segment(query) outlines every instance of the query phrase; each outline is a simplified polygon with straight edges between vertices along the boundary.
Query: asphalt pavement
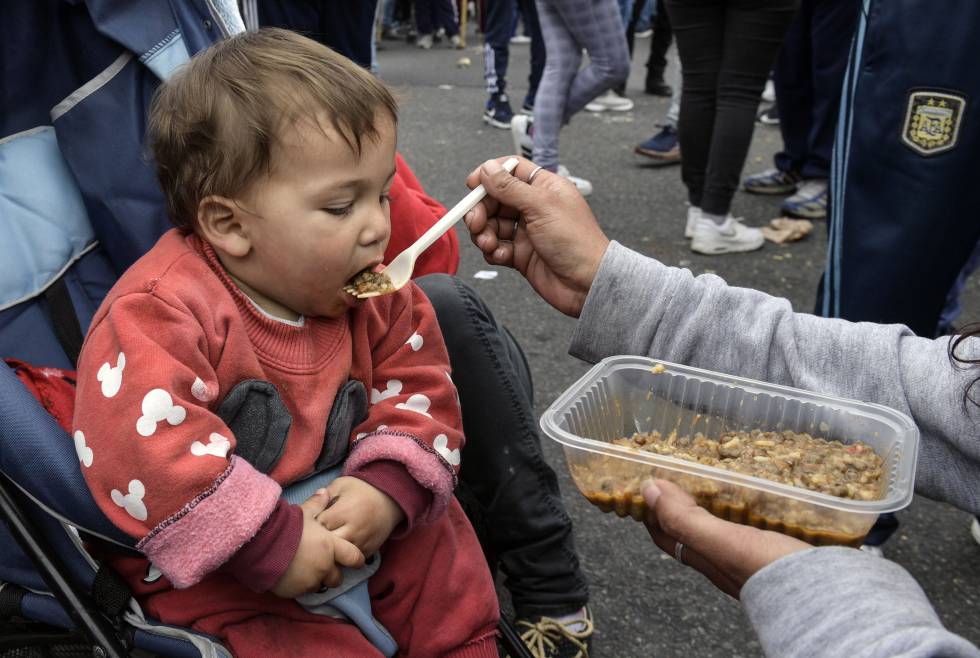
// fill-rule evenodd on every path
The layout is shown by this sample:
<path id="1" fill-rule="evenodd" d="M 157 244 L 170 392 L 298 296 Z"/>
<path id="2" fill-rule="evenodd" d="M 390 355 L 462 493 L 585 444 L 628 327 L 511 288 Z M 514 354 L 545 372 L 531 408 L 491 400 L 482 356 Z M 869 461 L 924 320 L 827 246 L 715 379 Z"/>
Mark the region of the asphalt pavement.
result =
<path id="1" fill-rule="evenodd" d="M 696 273 L 714 272 L 733 285 L 755 288 L 790 299 L 798 311 L 811 311 L 825 256 L 826 224 L 818 221 L 813 234 L 803 241 L 782 246 L 767 243 L 762 250 L 748 254 L 708 257 L 691 253 L 683 236 L 685 194 L 678 167 L 657 168 L 641 165 L 631 149 L 652 134 L 667 109 L 667 100 L 642 94 L 643 76 L 649 40 L 639 40 L 627 93 L 637 105 L 629 112 L 576 115 L 560 135 L 562 160 L 574 174 L 590 179 L 596 190 L 588 200 L 608 236 L 667 264 L 689 268 Z M 558 474 L 567 507 L 574 523 L 577 548 L 589 580 L 596 628 L 593 657 L 696 656 L 761 656 L 759 645 L 738 603 L 718 591 L 697 573 L 676 563 L 654 546 L 640 524 L 597 511 L 579 493 L 570 479 L 561 446 L 542 436 L 545 456 Z M 400 99 L 399 147 L 430 194 L 449 207 L 465 194 L 464 176 L 486 158 L 513 153 L 509 131 L 492 128 L 480 121 L 484 100 L 481 38 L 470 32 L 466 50 L 452 50 L 441 44 L 426 52 L 404 42 L 385 41 L 378 55 L 381 77 L 395 89 Z M 901 564 L 917 578 L 947 627 L 980 645 L 980 548 L 968 534 L 970 516 L 947 505 L 917 497 L 912 506 L 899 514 L 902 526 L 884 549 L 887 557 Z M 548 307 L 514 271 L 488 266 L 466 236 L 461 234 L 462 256 L 460 275 L 476 288 L 523 346 L 532 368 L 538 414 L 590 367 L 566 353 L 575 322 Z M 737 193 L 732 211 L 751 225 L 762 225 L 778 215 L 779 199 Z M 782 146 L 778 128 L 757 126 L 745 170 L 746 174 L 771 166 L 771 155 Z M 509 78 L 515 110 L 527 89 L 529 47 L 512 45 Z M 980 281 L 968 281 L 963 318 L 980 319 Z M 496 271 L 496 279 L 476 279 L 475 272 Z"/>

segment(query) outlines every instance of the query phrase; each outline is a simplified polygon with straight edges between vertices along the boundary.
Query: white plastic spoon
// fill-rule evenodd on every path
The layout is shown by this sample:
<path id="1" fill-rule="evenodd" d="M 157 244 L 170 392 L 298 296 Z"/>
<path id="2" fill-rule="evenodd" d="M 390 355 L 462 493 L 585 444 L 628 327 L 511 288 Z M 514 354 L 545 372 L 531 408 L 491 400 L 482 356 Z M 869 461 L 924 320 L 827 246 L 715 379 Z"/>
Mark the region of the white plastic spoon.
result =
<path id="1" fill-rule="evenodd" d="M 486 196 L 486 191 L 482 183 L 471 191 L 411 245 L 395 257 L 389 265 L 378 273 L 389 277 L 391 287 L 384 291 L 374 291 L 355 294 L 358 298 L 363 299 L 391 293 L 400 289 L 410 280 L 417 259 L 421 253 L 452 227 L 469 211 Z M 501 165 L 507 172 L 513 172 L 519 161 L 515 158 L 510 158 Z"/>

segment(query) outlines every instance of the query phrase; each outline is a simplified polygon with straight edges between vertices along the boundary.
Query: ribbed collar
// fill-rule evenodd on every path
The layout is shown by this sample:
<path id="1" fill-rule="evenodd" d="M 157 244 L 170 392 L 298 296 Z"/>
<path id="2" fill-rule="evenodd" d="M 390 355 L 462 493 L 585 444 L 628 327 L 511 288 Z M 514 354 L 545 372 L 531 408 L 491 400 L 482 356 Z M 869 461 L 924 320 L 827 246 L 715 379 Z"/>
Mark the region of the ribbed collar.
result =
<path id="1" fill-rule="evenodd" d="M 188 244 L 201 255 L 229 292 L 243 321 L 245 331 L 261 359 L 275 366 L 298 372 L 307 372 L 319 369 L 334 356 L 347 332 L 348 319 L 346 315 L 340 318 L 306 317 L 303 326 L 294 326 L 267 316 L 259 311 L 228 275 L 212 246 L 206 241 L 192 234 L 188 239 Z"/>

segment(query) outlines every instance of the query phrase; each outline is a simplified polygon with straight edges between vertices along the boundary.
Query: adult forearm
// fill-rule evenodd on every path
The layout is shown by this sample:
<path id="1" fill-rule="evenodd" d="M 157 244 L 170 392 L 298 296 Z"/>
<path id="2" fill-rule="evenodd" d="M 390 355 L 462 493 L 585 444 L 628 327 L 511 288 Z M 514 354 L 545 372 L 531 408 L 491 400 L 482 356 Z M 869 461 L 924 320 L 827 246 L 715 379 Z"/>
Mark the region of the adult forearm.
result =
<path id="1" fill-rule="evenodd" d="M 762 569 L 745 583 L 740 598 L 767 656 L 859 656 L 866 658 L 905 656 L 960 658 L 980 658 L 980 650 L 965 639 L 945 629 L 922 590 L 907 572 L 895 563 L 853 549 L 839 548 L 817 548 L 787 556 Z"/>
<path id="2" fill-rule="evenodd" d="M 978 372 L 952 366 L 947 355 L 948 341 L 917 338 L 905 326 L 853 323 L 793 312 L 790 302 L 755 290 L 732 287 L 713 274 L 695 277 L 687 270 L 669 267 L 614 243 L 608 249 L 585 304 L 569 352 L 591 362 L 615 354 L 637 354 L 834 395 L 883 404 L 911 415 L 922 433 L 917 489 L 926 495 L 951 502 L 969 511 L 980 512 L 980 488 L 972 484 L 980 480 L 980 412 L 973 404 L 963 404 L 963 393 Z M 975 356 L 980 350 L 972 340 L 966 346 Z"/>

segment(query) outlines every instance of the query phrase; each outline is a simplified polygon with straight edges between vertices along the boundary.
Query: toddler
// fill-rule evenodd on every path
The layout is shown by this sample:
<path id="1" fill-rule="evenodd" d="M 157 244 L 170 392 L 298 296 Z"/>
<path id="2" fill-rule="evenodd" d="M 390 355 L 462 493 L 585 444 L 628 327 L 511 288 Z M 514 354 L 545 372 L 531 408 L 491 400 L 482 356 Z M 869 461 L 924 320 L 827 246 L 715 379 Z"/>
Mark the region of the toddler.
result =
<path id="1" fill-rule="evenodd" d="M 454 497 L 462 443 L 461 422 L 445 348 L 430 303 L 412 282 L 395 294 L 359 301 L 342 289 L 356 274 L 379 266 L 390 235 L 388 195 L 395 172 L 397 107 L 389 91 L 370 74 L 320 44 L 285 30 L 265 29 L 228 38 L 198 55 L 161 87 L 151 106 L 148 136 L 174 228 L 120 278 L 94 317 L 79 360 L 74 434 L 89 449 L 81 467 L 94 498 L 113 523 L 136 540 L 141 556 L 109 555 L 152 617 L 218 636 L 236 656 L 381 655 L 351 622 L 305 609 L 293 598 L 341 583 L 341 567 L 357 568 L 379 554 L 382 562 L 368 584 L 374 617 L 390 631 L 402 656 L 496 656 L 497 600 L 485 560 L 472 528 Z M 282 487 L 341 465 L 342 475 L 298 506 L 281 499 Z"/>

